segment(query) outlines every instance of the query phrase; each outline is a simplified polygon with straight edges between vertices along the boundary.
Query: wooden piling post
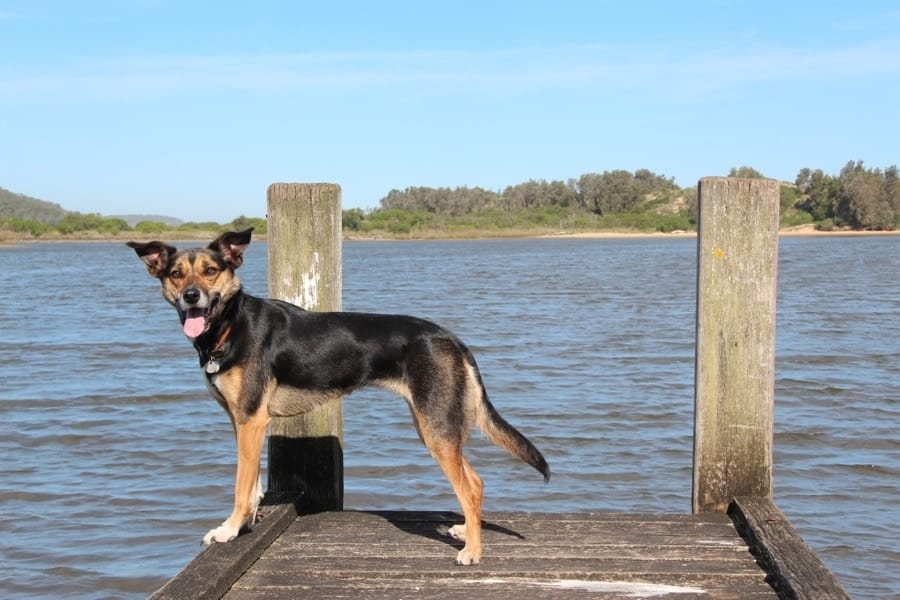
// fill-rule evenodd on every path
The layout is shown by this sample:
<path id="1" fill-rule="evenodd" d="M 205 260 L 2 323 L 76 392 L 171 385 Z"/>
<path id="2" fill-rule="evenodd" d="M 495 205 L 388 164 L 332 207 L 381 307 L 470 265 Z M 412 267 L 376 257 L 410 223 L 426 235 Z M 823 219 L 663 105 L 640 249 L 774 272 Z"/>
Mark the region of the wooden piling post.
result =
<path id="1" fill-rule="evenodd" d="M 774 180 L 710 177 L 699 181 L 699 200 L 694 453 L 692 505 L 694 513 L 725 511 L 731 499 L 737 495 L 772 499 L 772 465 L 777 263 L 779 208 L 779 184 Z"/>
<path id="2" fill-rule="evenodd" d="M 341 309 L 341 216 L 340 186 L 332 184 L 300 184 L 274 183 L 267 190 L 268 244 L 268 285 L 270 297 L 288 301 L 309 310 L 322 311 L 336 311 Z M 302 491 L 303 511 L 314 512 L 343 509 L 342 401 L 333 401 L 304 415 L 272 418 L 269 439 L 268 488 L 270 492 Z"/>

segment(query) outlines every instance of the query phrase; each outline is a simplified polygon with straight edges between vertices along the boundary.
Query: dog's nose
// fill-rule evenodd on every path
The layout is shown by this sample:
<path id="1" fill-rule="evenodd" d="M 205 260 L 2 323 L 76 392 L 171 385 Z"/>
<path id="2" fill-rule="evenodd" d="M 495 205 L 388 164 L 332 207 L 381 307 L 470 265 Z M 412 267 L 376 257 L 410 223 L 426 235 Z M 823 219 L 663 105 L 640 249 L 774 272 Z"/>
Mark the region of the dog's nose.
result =
<path id="1" fill-rule="evenodd" d="M 196 304 L 200 299 L 201 295 L 199 291 L 195 288 L 188 288 L 183 292 L 182 296 L 185 302 L 189 304 Z"/>

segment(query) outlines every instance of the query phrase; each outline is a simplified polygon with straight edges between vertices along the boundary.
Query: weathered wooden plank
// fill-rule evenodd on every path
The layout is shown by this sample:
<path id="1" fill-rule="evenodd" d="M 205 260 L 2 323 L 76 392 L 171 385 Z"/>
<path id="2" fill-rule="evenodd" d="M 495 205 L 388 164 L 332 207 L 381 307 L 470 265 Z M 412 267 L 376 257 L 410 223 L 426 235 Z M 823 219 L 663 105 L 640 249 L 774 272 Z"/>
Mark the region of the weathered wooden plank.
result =
<path id="1" fill-rule="evenodd" d="M 150 596 L 151 600 L 219 599 L 229 588 L 260 556 L 263 552 L 297 518 L 297 496 L 268 494 L 259 505 L 263 518 L 254 528 L 252 534 L 240 536 L 227 544 L 214 544 L 206 548 L 172 579 Z"/>
<path id="2" fill-rule="evenodd" d="M 651 598 L 662 597 L 680 600 L 692 598 L 707 600 L 772 600 L 778 597 L 767 585 L 748 586 L 746 582 L 724 579 L 713 581 L 708 578 L 698 579 L 685 578 L 677 583 L 662 583 L 636 579 L 609 579 L 605 580 L 563 579 L 448 577 L 439 579 L 338 579 L 327 582 L 309 579 L 287 587 L 271 586 L 233 589 L 225 598 L 247 600 L 262 598 L 273 600 L 283 598 L 355 598 L 360 600 L 371 598 L 461 598 L 467 600 L 474 598 L 589 598 L 596 599 Z"/>
<path id="3" fill-rule="evenodd" d="M 590 523 L 592 527 L 608 524 L 613 527 L 623 523 L 658 524 L 716 527 L 724 531 L 733 531 L 732 521 L 724 514 L 718 513 L 696 514 L 621 513 L 613 512 L 559 513 L 520 513 L 492 511 L 485 513 L 484 528 L 504 528 L 514 529 L 523 526 L 533 529 L 542 529 L 546 524 L 555 528 L 570 526 L 582 527 L 586 523 Z M 379 521 L 401 524 L 409 523 L 412 527 L 417 523 L 451 525 L 461 523 L 463 518 L 459 513 L 448 511 L 438 511 L 431 513 L 427 511 L 391 511 L 373 510 L 371 511 L 342 511 L 305 515 L 302 521 L 305 527 L 314 527 L 320 522 L 329 526 L 331 521 L 345 519 L 351 524 Z"/>
<path id="4" fill-rule="evenodd" d="M 670 560 L 694 561 L 699 560 L 712 560 L 722 563 L 728 561 L 753 561 L 744 544 L 712 545 L 679 545 L 648 543 L 641 538 L 640 534 L 632 534 L 634 543 L 623 542 L 611 544 L 595 544 L 580 542 L 576 545 L 557 542 L 552 544 L 538 543 L 486 543 L 486 555 L 502 554 L 505 558 L 530 559 L 538 555 L 550 556 L 560 560 L 573 559 L 612 559 L 631 558 L 636 560 L 643 559 L 648 555 L 664 556 Z M 439 561 L 448 557 L 448 548 L 461 548 L 463 544 L 459 542 L 445 542 L 422 543 L 414 542 L 344 543 L 321 542 L 314 544 L 288 543 L 268 549 L 265 560 L 296 560 L 297 556 L 303 556 L 306 561 L 315 558 L 332 559 L 336 557 L 363 559 L 375 556 L 379 560 L 405 557 L 413 553 L 420 558 Z"/>
<path id="5" fill-rule="evenodd" d="M 623 532 L 634 531 L 634 525 L 639 524 L 638 534 L 646 543 L 687 544 L 692 545 L 702 541 L 709 544 L 728 544 L 745 546 L 725 514 L 697 515 L 642 515 L 618 514 L 571 516 L 564 515 L 558 521 L 553 514 L 522 514 L 491 513 L 482 525 L 485 544 L 518 544 L 539 540 L 540 544 L 569 543 L 575 538 L 582 543 L 621 539 Z M 415 539 L 447 541 L 447 528 L 462 520 L 451 513 L 442 514 L 436 519 L 398 517 L 396 513 L 347 511 L 303 516 L 289 528 L 284 539 L 302 540 L 308 537 L 316 537 L 328 529 L 328 540 L 335 543 L 361 544 L 368 543 L 414 543 Z"/>
<path id="6" fill-rule="evenodd" d="M 722 587 L 710 587 L 707 581 L 686 581 L 679 585 L 668 585 L 626 580 L 595 581 L 573 580 L 540 581 L 531 579 L 481 579 L 445 578 L 438 580 L 425 581 L 418 579 L 373 580 L 340 580 L 327 583 L 308 581 L 303 584 L 289 587 L 262 587 L 232 591 L 242 600 L 275 600 L 305 598 L 351 598 L 357 600 L 376 598 L 454 599 L 471 600 L 475 598 L 524 598 L 537 600 L 578 599 L 605 600 L 631 598 L 669 598 L 684 600 L 773 600 L 773 591 L 766 586 L 752 591 L 743 585 L 725 582 Z"/>
<path id="7" fill-rule="evenodd" d="M 632 558 L 615 557 L 600 559 L 592 557 L 554 556 L 544 553 L 536 553 L 532 556 L 515 558 L 499 555 L 495 552 L 476 567 L 463 571 L 470 575 L 484 577 L 529 577 L 541 573 L 553 573 L 555 577 L 584 578 L 600 570 L 606 575 L 643 575 L 664 578 L 686 574 L 715 576 L 720 574 L 743 575 L 764 581 L 765 574 L 749 554 L 745 560 L 719 560 L 714 557 L 692 560 L 661 555 Z M 412 573 L 431 578 L 463 572 L 454 565 L 453 554 L 447 561 L 446 557 L 392 556 L 358 556 L 308 557 L 301 554 L 290 558 L 276 559 L 261 558 L 244 577 L 249 582 L 256 577 L 269 582 L 284 582 L 292 580 L 294 570 L 301 568 L 306 576 L 317 576 L 325 580 L 343 573 L 351 573 L 356 577 L 393 579 L 407 576 Z"/>
<path id="8" fill-rule="evenodd" d="M 781 598 L 803 600 L 846 600 L 850 598 L 837 579 L 824 565 L 804 541 L 782 512 L 768 499 L 740 497 L 734 500 L 729 509 L 729 514 L 735 522 L 735 526 L 749 543 L 751 551 L 770 574 L 772 586 L 777 590 Z"/>
<path id="9" fill-rule="evenodd" d="M 528 512 L 486 511 L 485 518 L 489 521 L 493 520 L 511 523 L 527 523 L 548 522 L 555 526 L 568 522 L 583 523 L 587 521 L 592 523 L 607 522 L 623 522 L 708 523 L 724 525 L 729 529 L 733 529 L 731 520 L 723 514 L 715 513 L 701 514 L 679 513 L 643 513 L 600 511 L 587 510 L 582 512 Z M 394 522 L 443 522 L 454 524 L 462 521 L 462 515 L 454 511 L 425 511 L 407 510 L 400 511 L 382 510 L 352 511 L 327 513 L 327 519 L 346 518 L 356 521 L 369 515 Z"/>

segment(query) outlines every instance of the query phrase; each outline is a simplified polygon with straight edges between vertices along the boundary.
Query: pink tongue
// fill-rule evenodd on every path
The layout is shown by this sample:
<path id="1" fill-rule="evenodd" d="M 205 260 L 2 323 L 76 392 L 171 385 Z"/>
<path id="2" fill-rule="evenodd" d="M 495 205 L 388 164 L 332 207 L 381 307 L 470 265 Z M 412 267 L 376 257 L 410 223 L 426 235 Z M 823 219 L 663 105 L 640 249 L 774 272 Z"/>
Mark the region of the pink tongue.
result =
<path id="1" fill-rule="evenodd" d="M 198 316 L 193 316 L 189 313 L 183 324 L 183 330 L 185 335 L 190 338 L 196 338 L 203 333 L 205 326 L 205 319 L 202 315 Z"/>

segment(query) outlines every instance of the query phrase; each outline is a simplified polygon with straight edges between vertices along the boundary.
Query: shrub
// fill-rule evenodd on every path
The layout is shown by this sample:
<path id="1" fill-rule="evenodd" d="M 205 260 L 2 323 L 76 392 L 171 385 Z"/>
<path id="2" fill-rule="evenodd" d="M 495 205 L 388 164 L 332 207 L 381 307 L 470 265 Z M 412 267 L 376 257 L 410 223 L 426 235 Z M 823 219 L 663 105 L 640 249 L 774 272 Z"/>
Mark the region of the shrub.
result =
<path id="1" fill-rule="evenodd" d="M 342 211 L 342 229 L 350 231 L 359 231 L 362 227 L 366 217 L 362 209 L 356 208 Z"/>
<path id="2" fill-rule="evenodd" d="M 35 237 L 39 237 L 44 234 L 54 231 L 54 227 L 46 223 L 29 219 L 20 219 L 14 218 L 8 220 L 3 223 L 3 228 L 19 233 L 26 233 Z"/>
<path id="3" fill-rule="evenodd" d="M 168 231 L 172 228 L 165 223 L 156 221 L 140 221 L 134 227 L 134 231 L 141 233 L 157 234 Z"/>

